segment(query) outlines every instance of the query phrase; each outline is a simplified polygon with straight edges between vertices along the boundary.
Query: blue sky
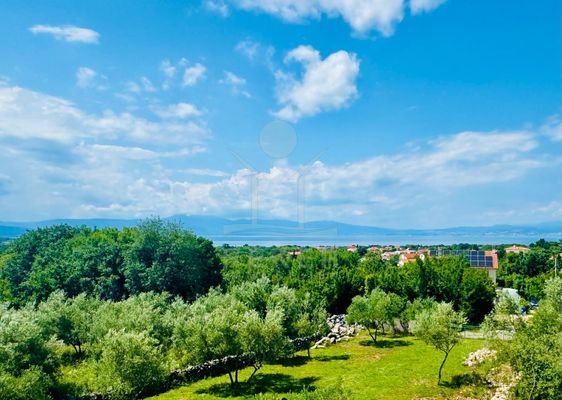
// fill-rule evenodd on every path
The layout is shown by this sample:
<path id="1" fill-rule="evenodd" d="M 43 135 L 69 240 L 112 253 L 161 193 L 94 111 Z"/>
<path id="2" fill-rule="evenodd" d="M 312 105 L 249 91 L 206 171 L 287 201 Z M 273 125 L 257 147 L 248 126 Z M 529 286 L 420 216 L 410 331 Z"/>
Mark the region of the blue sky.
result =
<path id="1" fill-rule="evenodd" d="M 0 145 L 0 220 L 32 220 L 65 217 L 144 217 L 154 215 L 192 214 L 250 217 L 257 201 L 260 218 L 334 220 L 358 224 L 408 228 L 531 223 L 558 220 L 562 217 L 561 47 L 560 6 L 559 0 L 496 2 L 473 0 L 349 0 L 33 1 L 4 0 L 0 9 Z"/>

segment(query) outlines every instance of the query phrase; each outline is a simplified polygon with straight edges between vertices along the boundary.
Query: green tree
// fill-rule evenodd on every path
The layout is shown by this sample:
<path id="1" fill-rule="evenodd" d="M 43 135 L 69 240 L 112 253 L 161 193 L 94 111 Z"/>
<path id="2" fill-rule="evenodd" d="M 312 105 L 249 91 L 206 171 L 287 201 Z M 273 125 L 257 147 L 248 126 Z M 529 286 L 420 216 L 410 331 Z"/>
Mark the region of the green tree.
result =
<path id="1" fill-rule="evenodd" d="M 562 390 L 562 363 L 561 359 L 562 349 L 562 278 L 551 278 L 545 285 L 545 296 L 533 318 L 527 321 L 521 319 L 515 326 L 515 333 L 511 341 L 506 345 L 502 347 L 504 357 L 508 359 L 513 369 L 520 374 L 520 379 L 516 388 L 516 393 L 518 397 L 534 400 L 553 400 L 558 399 Z"/>
<path id="2" fill-rule="evenodd" d="M 197 299 L 184 313 L 184 319 L 177 320 L 173 329 L 173 336 L 172 353 L 181 368 L 190 364 L 194 365 L 229 356 L 237 356 L 243 354 L 245 350 L 242 346 L 240 340 L 240 323 L 248 308 L 231 294 L 222 294 L 216 291 L 211 291 L 208 295 Z M 235 365 L 233 370 L 228 373 L 232 385 L 238 382 L 238 370 L 243 367 Z"/>
<path id="3" fill-rule="evenodd" d="M 292 326 L 293 337 L 297 337 L 307 341 L 307 352 L 308 358 L 311 358 L 310 352 L 310 348 L 317 336 L 324 334 L 328 331 L 327 315 L 324 304 L 313 300 L 309 293 L 306 293 L 303 297 L 298 300 L 298 306 L 300 311 Z"/>
<path id="4" fill-rule="evenodd" d="M 347 311 L 347 320 L 351 323 L 357 323 L 363 325 L 367 330 L 374 343 L 377 343 L 377 335 L 379 330 L 383 329 L 384 322 L 388 319 L 388 314 L 387 309 L 390 303 L 388 295 L 379 289 L 375 289 L 367 296 L 357 296 L 353 298 L 352 302 Z"/>
<path id="5" fill-rule="evenodd" d="M 482 322 L 485 316 L 492 310 L 496 296 L 495 286 L 486 272 L 478 269 L 467 267 L 463 274 L 460 289 L 460 309 L 471 323 L 478 323 Z"/>
<path id="6" fill-rule="evenodd" d="M 37 311 L 39 324 L 40 324 L 47 337 L 54 335 L 68 345 L 72 346 L 78 355 L 83 355 L 83 345 L 92 342 L 92 333 L 91 329 L 94 322 L 94 316 L 100 304 L 98 300 L 86 297 L 86 295 L 82 294 L 72 299 L 67 299 L 62 291 L 56 291 L 50 295 L 48 299 L 40 304 Z"/>
<path id="7" fill-rule="evenodd" d="M 245 353 L 253 355 L 254 361 L 253 366 L 254 370 L 248 379 L 249 382 L 257 371 L 262 367 L 264 362 L 271 362 L 287 356 L 291 353 L 291 347 L 288 338 L 284 335 L 282 310 L 274 309 L 267 312 L 266 316 L 262 318 L 255 310 L 246 311 L 238 327 L 238 333 L 241 346 Z"/>
<path id="8" fill-rule="evenodd" d="M 8 260 L 0 272 L 8 284 L 13 301 L 21 306 L 31 300 L 37 302 L 46 299 L 51 292 L 57 289 L 64 280 L 62 266 L 58 261 L 63 251 L 66 242 L 81 230 L 67 225 L 58 225 L 53 227 L 41 228 L 30 231 L 11 243 L 6 251 L 9 256 Z"/>
<path id="9" fill-rule="evenodd" d="M 394 293 L 387 293 L 388 300 L 385 315 L 384 321 L 394 332 L 395 328 L 396 320 L 399 319 L 407 304 L 407 302 L 405 299 Z"/>
<path id="10" fill-rule="evenodd" d="M 156 342 L 145 333 L 128 333 L 123 330 L 119 331 L 110 330 L 100 343 L 101 353 L 99 361 L 94 365 L 97 377 L 97 389 L 110 394 L 111 398 L 118 399 L 140 398 L 157 393 L 163 386 L 166 375 L 163 357 Z"/>
<path id="11" fill-rule="evenodd" d="M 415 320 L 418 314 L 422 312 L 432 308 L 436 306 L 435 300 L 430 299 L 416 299 L 412 302 L 408 302 L 399 317 L 400 324 L 402 328 L 405 333 L 410 333 L 410 326 L 411 322 Z"/>
<path id="12" fill-rule="evenodd" d="M 150 291 L 161 292 L 165 291 L 173 295 L 178 295 L 185 299 L 192 300 L 199 294 L 205 293 L 208 289 L 221 284 L 221 263 L 211 242 L 188 231 L 183 230 L 178 224 L 166 223 L 158 219 L 146 221 L 139 225 L 131 243 L 126 252 L 124 270 L 126 288 L 132 294 Z"/>
<path id="13" fill-rule="evenodd" d="M 451 303 L 439 303 L 433 308 L 421 312 L 415 319 L 413 329 L 413 333 L 420 338 L 426 343 L 434 347 L 445 354 L 438 371 L 438 385 L 441 381 L 443 367 L 451 351 L 460 340 L 459 333 L 466 320 L 461 312 L 455 312 Z"/>
<path id="14" fill-rule="evenodd" d="M 35 319 L 34 312 L 29 309 L 16 310 L 8 309 L 0 304 L 0 399 L 45 399 L 49 398 L 48 394 L 53 385 L 58 363 L 52 344 L 43 337 L 41 330 Z"/>

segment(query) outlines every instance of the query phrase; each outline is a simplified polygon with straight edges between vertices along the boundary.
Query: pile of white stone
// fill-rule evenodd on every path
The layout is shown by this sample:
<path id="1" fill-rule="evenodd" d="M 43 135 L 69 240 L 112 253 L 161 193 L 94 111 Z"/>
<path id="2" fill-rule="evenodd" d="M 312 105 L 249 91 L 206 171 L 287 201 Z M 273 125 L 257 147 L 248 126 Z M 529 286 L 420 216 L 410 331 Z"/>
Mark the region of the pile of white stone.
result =
<path id="1" fill-rule="evenodd" d="M 491 400 L 510 400 L 512 389 L 517 383 L 520 378 L 520 376 L 516 374 L 507 366 L 503 365 L 498 367 L 492 368 L 486 376 L 486 380 L 488 384 L 493 390 L 493 394 Z M 474 367 L 488 360 L 495 359 L 497 356 L 497 351 L 487 348 L 483 348 L 469 354 L 463 364 L 470 367 Z"/>
<path id="2" fill-rule="evenodd" d="M 512 371 L 510 367 L 502 366 L 504 367 L 495 368 L 490 371 L 487 376 L 486 379 L 488 383 L 494 390 L 491 400 L 509 400 L 513 398 L 512 394 L 512 390 L 517 384 L 520 379 L 520 375 Z"/>
<path id="3" fill-rule="evenodd" d="M 467 366 L 472 367 L 476 366 L 487 360 L 496 358 L 497 352 L 493 350 L 487 348 L 483 348 L 471 353 L 470 353 L 466 359 L 463 364 Z"/>
<path id="4" fill-rule="evenodd" d="M 333 315 L 329 317 L 327 321 L 330 331 L 327 335 L 316 342 L 311 348 L 315 349 L 324 347 L 329 344 L 333 344 L 350 339 L 358 334 L 361 328 L 359 324 L 348 325 L 345 319 L 345 315 L 342 314 L 338 315 Z"/>

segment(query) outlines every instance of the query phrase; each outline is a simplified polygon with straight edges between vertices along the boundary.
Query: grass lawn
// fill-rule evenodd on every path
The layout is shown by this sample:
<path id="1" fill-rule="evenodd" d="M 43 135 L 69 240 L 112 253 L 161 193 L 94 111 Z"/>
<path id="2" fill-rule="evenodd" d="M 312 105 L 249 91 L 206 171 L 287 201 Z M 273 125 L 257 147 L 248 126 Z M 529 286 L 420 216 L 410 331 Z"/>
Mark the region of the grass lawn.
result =
<path id="1" fill-rule="evenodd" d="M 443 371 L 442 386 L 437 386 L 437 370 L 444 355 L 414 337 L 382 337 L 376 347 L 365 333 L 348 342 L 344 342 L 323 349 L 311 350 L 312 360 L 308 360 L 305 353 L 299 353 L 294 357 L 280 364 L 266 365 L 256 374 L 250 384 L 241 383 L 235 391 L 231 389 L 227 376 L 209 379 L 178 388 L 150 399 L 153 400 L 238 399 L 253 398 L 255 394 L 268 392 L 278 394 L 275 398 L 281 399 L 288 393 L 301 391 L 305 386 L 310 389 L 335 387 L 340 381 L 344 388 L 351 391 L 351 398 L 359 400 L 373 400 L 380 399 L 395 400 L 428 399 L 467 398 L 482 398 L 485 389 L 481 386 L 454 384 L 469 376 L 471 369 L 462 365 L 462 361 L 471 352 L 484 346 L 483 341 L 476 339 L 463 339 L 451 353 Z M 252 370 L 248 369 L 241 373 L 241 381 L 247 379 Z"/>

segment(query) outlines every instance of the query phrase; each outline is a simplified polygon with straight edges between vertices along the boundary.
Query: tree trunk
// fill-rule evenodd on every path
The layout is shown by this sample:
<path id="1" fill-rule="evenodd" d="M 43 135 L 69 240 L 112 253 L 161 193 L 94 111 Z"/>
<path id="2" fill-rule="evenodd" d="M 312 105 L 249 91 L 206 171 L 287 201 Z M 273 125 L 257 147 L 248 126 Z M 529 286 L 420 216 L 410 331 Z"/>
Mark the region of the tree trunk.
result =
<path id="1" fill-rule="evenodd" d="M 248 379 L 247 382 L 251 382 L 250 381 L 256 373 L 261 367 L 261 365 L 254 365 L 254 370 Z"/>
<path id="2" fill-rule="evenodd" d="M 311 359 L 310 348 L 310 344 L 307 348 L 307 350 L 308 358 Z"/>
<path id="3" fill-rule="evenodd" d="M 439 368 L 438 377 L 438 385 L 440 384 L 442 375 L 442 369 L 448 357 L 449 352 L 447 352 L 446 351 L 445 356 Z"/>
<path id="4" fill-rule="evenodd" d="M 237 383 L 239 382 L 238 375 L 239 370 L 237 369 L 235 372 L 235 382 Z"/>
<path id="5" fill-rule="evenodd" d="M 232 375 L 231 371 L 230 373 L 229 371 L 228 374 L 230 381 L 231 385 L 234 385 L 234 381 Z"/>
<path id="6" fill-rule="evenodd" d="M 377 343 L 376 331 L 375 329 L 375 333 L 374 337 L 370 329 L 368 327 L 367 329 L 368 333 L 371 338 L 374 342 L 375 343 Z"/>

